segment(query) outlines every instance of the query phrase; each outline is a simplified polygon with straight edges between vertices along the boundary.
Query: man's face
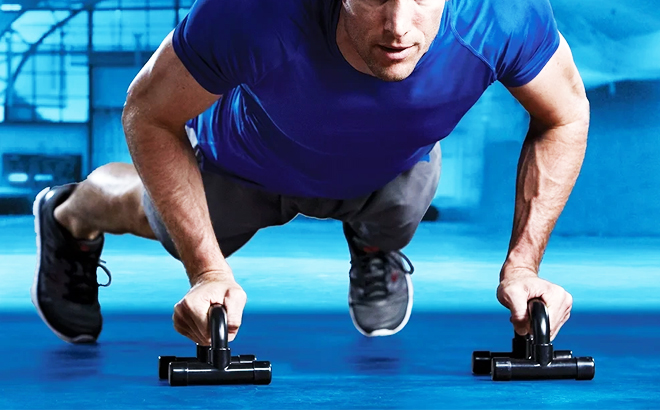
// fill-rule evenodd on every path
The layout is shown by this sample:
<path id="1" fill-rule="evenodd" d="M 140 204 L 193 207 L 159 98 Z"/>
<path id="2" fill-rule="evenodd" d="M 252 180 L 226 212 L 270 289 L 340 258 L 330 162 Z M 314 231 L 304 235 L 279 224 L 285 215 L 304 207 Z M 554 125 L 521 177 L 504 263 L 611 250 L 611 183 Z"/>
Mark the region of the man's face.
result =
<path id="1" fill-rule="evenodd" d="M 446 0 L 343 0 L 343 29 L 350 45 L 374 76 L 385 81 L 400 81 L 408 77 L 413 71 L 417 63 L 429 48 L 438 31 L 444 6 Z"/>

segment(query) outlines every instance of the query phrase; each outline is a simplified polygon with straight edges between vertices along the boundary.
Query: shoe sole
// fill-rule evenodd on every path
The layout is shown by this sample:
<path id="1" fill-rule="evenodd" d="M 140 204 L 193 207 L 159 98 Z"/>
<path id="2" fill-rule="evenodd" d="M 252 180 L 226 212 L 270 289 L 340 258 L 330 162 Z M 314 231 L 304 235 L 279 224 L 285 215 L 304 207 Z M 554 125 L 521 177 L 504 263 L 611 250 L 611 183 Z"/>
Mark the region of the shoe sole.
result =
<path id="1" fill-rule="evenodd" d="M 96 338 L 91 335 L 80 335 L 73 338 L 64 335 L 51 326 L 45 316 L 39 304 L 37 295 L 41 258 L 41 245 L 40 222 L 40 205 L 42 200 L 50 190 L 50 186 L 42 190 L 37 196 L 33 204 L 34 225 L 35 227 L 37 251 L 37 263 L 35 271 L 33 283 L 30 291 L 32 302 L 36 309 L 38 314 L 42 320 L 54 334 L 58 336 L 62 340 L 74 344 L 91 343 L 96 342 Z"/>
<path id="2" fill-rule="evenodd" d="M 411 314 L 413 303 L 413 288 L 412 281 L 409 274 L 405 274 L 408 287 L 408 303 L 403 321 L 394 329 L 378 329 L 368 332 L 360 327 L 355 318 L 349 291 L 349 312 L 353 323 L 356 329 L 364 336 L 369 337 L 389 336 L 397 333 L 405 327 L 409 320 Z"/>

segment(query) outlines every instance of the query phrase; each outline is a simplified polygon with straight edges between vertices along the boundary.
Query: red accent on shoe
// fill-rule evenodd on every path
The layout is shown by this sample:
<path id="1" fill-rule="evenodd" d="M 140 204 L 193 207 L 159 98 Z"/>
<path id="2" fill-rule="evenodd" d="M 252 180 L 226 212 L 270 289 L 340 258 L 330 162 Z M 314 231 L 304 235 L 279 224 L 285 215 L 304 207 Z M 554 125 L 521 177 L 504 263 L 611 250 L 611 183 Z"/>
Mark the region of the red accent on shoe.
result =
<path id="1" fill-rule="evenodd" d="M 396 282 L 398 278 L 398 271 L 397 273 L 396 271 L 391 274 L 391 280 L 392 282 Z"/>
<path id="2" fill-rule="evenodd" d="M 379 251 L 380 250 L 378 247 L 370 246 L 365 246 L 364 248 L 363 246 L 363 251 L 367 253 L 374 253 Z"/>
<path id="3" fill-rule="evenodd" d="M 80 244 L 79 246 L 80 250 L 84 252 L 88 252 L 90 249 L 88 245 L 84 244 Z"/>

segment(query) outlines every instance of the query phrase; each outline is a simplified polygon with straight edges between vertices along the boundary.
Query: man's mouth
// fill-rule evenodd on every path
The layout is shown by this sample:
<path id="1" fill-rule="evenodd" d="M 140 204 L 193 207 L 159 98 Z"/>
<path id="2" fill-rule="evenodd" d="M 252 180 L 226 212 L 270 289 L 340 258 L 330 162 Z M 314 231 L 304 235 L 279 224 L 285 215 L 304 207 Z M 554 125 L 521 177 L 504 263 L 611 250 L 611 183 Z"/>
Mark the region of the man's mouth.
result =
<path id="1" fill-rule="evenodd" d="M 411 54 L 414 47 L 412 46 L 400 46 L 380 45 L 379 43 L 378 47 L 385 55 L 388 59 L 393 60 L 403 60 Z"/>
<path id="2" fill-rule="evenodd" d="M 399 52 L 401 51 L 409 48 L 413 46 L 393 46 L 379 45 L 379 46 L 387 51 L 394 52 Z"/>

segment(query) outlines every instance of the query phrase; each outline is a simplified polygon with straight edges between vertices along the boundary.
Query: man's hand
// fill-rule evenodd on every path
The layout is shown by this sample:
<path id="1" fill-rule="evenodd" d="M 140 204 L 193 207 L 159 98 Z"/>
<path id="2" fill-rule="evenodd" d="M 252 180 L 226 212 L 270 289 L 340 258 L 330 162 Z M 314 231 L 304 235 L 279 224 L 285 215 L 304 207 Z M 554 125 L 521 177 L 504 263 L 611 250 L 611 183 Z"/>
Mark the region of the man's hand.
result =
<path id="1" fill-rule="evenodd" d="M 534 271 L 527 269 L 517 269 L 513 271 L 503 272 L 502 280 L 497 290 L 497 296 L 500 303 L 511 310 L 511 321 L 516 332 L 521 335 L 527 335 L 530 330 L 529 324 L 528 301 L 533 298 L 541 298 L 547 306 L 551 330 L 551 341 L 555 338 L 559 330 L 569 318 L 573 300 L 571 295 L 561 287 L 539 278 Z"/>
<path id="2" fill-rule="evenodd" d="M 191 288 L 184 298 L 175 305 L 173 319 L 175 329 L 180 333 L 201 345 L 211 345 L 208 320 L 208 312 L 212 304 L 223 304 L 227 312 L 228 328 L 228 335 L 229 341 L 234 340 L 241 324 L 243 310 L 247 300 L 246 294 L 230 274 L 217 272 L 209 272 L 197 277 Z"/>

